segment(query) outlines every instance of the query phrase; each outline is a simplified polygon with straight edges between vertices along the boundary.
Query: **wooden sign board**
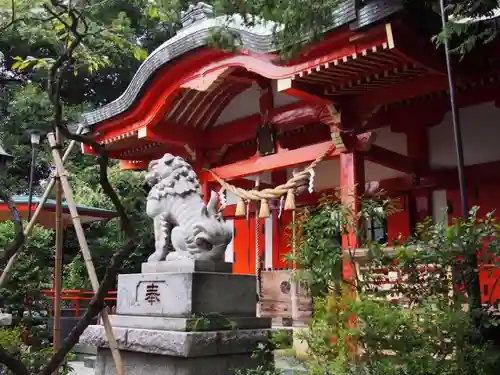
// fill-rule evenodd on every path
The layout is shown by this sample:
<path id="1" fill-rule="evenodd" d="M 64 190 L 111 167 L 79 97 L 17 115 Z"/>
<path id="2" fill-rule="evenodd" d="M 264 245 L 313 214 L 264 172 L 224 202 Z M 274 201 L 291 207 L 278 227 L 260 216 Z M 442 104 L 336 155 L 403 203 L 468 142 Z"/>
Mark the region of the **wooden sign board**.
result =
<path id="1" fill-rule="evenodd" d="M 260 303 L 262 317 L 268 317 L 272 318 L 275 324 L 283 324 L 283 320 L 292 319 L 291 290 L 291 272 L 288 270 L 281 270 L 279 271 L 263 271 L 261 276 L 262 288 Z M 312 314 L 312 300 L 307 290 L 299 285 L 298 292 L 298 315 L 297 319 L 299 323 L 307 323 Z"/>

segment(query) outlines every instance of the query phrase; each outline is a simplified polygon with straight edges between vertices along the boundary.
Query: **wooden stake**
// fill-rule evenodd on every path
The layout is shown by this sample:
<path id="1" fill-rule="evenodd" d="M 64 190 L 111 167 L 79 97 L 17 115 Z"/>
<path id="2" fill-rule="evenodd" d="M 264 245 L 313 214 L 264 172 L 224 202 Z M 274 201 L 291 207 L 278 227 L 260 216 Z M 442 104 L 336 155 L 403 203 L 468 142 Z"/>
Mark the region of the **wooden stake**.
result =
<path id="1" fill-rule="evenodd" d="M 56 141 L 53 133 L 48 133 L 49 144 L 52 149 L 52 153 L 56 167 L 56 171 L 61 181 L 62 187 L 70 213 L 81 250 L 94 293 L 99 289 L 99 283 L 92 260 L 90 251 L 85 236 L 81 222 L 74 199 L 73 194 L 68 179 L 66 170 L 64 168 L 62 159 L 56 147 Z M 123 364 L 116 339 L 114 335 L 107 310 L 103 309 L 101 313 L 102 320 L 108 340 L 108 344 L 114 360 L 117 375 L 124 375 L 124 369 Z"/>
<path id="2" fill-rule="evenodd" d="M 44 205 L 50 194 L 52 190 L 55 185 L 55 177 L 52 177 L 43 195 L 39 201 L 37 208 L 33 214 L 31 219 L 24 230 L 24 236 L 28 237 L 31 233 L 37 220 L 39 215 L 43 209 Z M 10 258 L 0 277 L 0 288 L 4 285 L 7 279 L 8 275 L 21 253 L 21 250 L 14 255 Z M 76 141 L 72 140 L 69 145 L 62 158 L 62 162 L 65 163 L 69 156 L 72 150 L 76 144 Z M 77 130 L 77 134 L 81 134 L 84 128 L 84 127 L 80 125 Z"/>
<path id="3" fill-rule="evenodd" d="M 260 230 L 259 209 L 256 205 L 255 216 L 255 265 L 256 287 L 256 292 L 258 301 L 257 304 L 257 317 L 261 317 L 261 306 L 260 299 L 261 295 L 260 270 Z M 260 178 L 258 175 L 255 181 L 255 189 L 259 191 L 260 183 Z"/>
<path id="4" fill-rule="evenodd" d="M 296 271 L 296 263 L 293 259 L 292 266 L 290 290 L 291 302 L 292 327 L 297 322 L 299 309 L 298 308 L 298 285 Z M 297 249 L 296 228 L 296 212 L 295 208 L 292 212 L 292 254 L 295 258 Z"/>
<path id="5" fill-rule="evenodd" d="M 53 310 L 54 312 L 53 317 L 54 321 L 53 330 L 53 345 L 54 353 L 60 349 L 61 337 L 60 338 L 61 326 L 61 300 L 62 278 L 63 256 L 63 241 L 64 227 L 62 215 L 62 206 L 63 194 L 61 182 L 59 177 L 56 177 L 56 215 L 55 219 L 56 223 L 55 230 L 55 255 L 54 278 L 54 291 L 55 293 L 53 301 Z M 58 146 L 61 142 L 59 131 L 56 135 Z M 54 373 L 55 375 L 59 374 L 59 368 Z"/>

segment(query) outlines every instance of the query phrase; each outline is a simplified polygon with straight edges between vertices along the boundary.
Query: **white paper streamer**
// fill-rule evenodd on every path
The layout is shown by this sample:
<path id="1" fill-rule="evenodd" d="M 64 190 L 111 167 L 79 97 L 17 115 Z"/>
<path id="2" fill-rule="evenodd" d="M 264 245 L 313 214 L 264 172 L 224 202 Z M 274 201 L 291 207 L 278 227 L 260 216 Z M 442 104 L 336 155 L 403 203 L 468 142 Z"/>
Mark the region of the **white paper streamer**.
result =
<path id="1" fill-rule="evenodd" d="M 314 189 L 314 184 L 315 172 L 313 168 L 312 167 L 309 171 L 310 176 L 309 181 L 309 183 L 308 190 L 310 194 L 313 193 Z"/>
<path id="2" fill-rule="evenodd" d="M 227 202 L 226 191 L 225 189 L 221 189 L 218 194 L 219 195 L 220 209 L 221 210 L 222 210 L 227 206 Z"/>
<path id="3" fill-rule="evenodd" d="M 284 196 L 281 196 L 279 203 L 279 209 L 278 218 L 281 218 L 284 206 Z"/>

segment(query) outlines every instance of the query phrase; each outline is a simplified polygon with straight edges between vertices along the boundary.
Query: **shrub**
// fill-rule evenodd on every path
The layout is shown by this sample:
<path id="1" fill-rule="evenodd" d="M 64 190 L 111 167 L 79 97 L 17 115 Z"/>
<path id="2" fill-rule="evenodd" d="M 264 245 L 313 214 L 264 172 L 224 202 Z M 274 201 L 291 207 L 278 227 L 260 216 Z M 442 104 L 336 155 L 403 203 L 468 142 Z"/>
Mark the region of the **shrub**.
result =
<path id="1" fill-rule="evenodd" d="M 22 361 L 25 365 L 30 373 L 35 373 L 46 364 L 53 354 L 52 348 L 34 348 L 23 343 L 21 339 L 23 329 L 20 327 L 10 327 L 8 328 L 0 328 L 0 345 L 11 354 Z M 65 361 L 60 369 L 60 374 L 65 375 L 69 374 L 73 369 Z M 0 365 L 2 369 L 2 374 L 9 375 L 16 375 L 8 369 L 4 365 Z M 74 355 L 69 355 L 67 361 L 72 359 Z"/>

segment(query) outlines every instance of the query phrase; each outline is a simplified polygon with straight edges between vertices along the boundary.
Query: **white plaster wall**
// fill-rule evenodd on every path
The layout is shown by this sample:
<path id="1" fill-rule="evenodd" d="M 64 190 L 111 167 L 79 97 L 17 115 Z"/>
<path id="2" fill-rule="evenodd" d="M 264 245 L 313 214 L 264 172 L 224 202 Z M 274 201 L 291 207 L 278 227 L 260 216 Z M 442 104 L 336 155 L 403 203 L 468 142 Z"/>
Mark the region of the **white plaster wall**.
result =
<path id="1" fill-rule="evenodd" d="M 380 128 L 375 131 L 376 135 L 374 144 L 404 155 L 407 155 L 407 136 L 403 133 L 396 133 L 392 132 L 389 126 Z"/>
<path id="2" fill-rule="evenodd" d="M 236 96 L 227 106 L 222 112 L 213 126 L 217 126 L 256 114 L 260 112 L 259 104 L 260 94 L 260 90 L 255 86 L 253 86 Z M 272 85 L 274 104 L 274 108 L 279 108 L 298 101 L 298 98 L 277 92 L 277 81 L 273 80 Z"/>
<path id="3" fill-rule="evenodd" d="M 227 203 L 228 205 L 237 204 L 238 200 L 237 196 L 233 193 L 232 192 L 228 192 L 226 193 Z"/>
<path id="4" fill-rule="evenodd" d="M 446 190 L 436 190 L 432 192 L 432 216 L 435 223 L 447 220 L 447 197 Z"/>
<path id="5" fill-rule="evenodd" d="M 495 106 L 493 102 L 490 102 L 466 108 L 460 110 L 460 118 L 463 142 L 464 160 L 466 165 L 472 165 L 500 160 L 500 109 Z M 431 166 L 435 169 L 456 167 L 455 141 L 454 137 L 451 113 L 449 112 L 442 123 L 430 129 L 429 134 L 429 149 Z M 432 207 L 433 216 L 436 221 L 446 219 L 447 215 L 445 211 L 447 205 L 446 190 L 433 191 L 432 198 L 433 198 Z"/>
<path id="6" fill-rule="evenodd" d="M 235 97 L 226 107 L 222 112 L 213 126 L 216 126 L 230 122 L 250 116 L 260 112 L 259 105 L 260 93 L 258 89 L 254 86 L 251 87 Z"/>
<path id="7" fill-rule="evenodd" d="M 465 165 L 471 165 L 500 160 L 500 109 L 495 107 L 494 103 L 490 102 L 467 108 L 460 110 L 460 117 L 462 133 Z M 430 129 L 429 134 L 429 144 L 430 160 L 432 168 L 455 167 L 456 165 L 455 142 L 451 117 L 451 113 L 447 112 L 444 121 L 440 124 Z"/>

